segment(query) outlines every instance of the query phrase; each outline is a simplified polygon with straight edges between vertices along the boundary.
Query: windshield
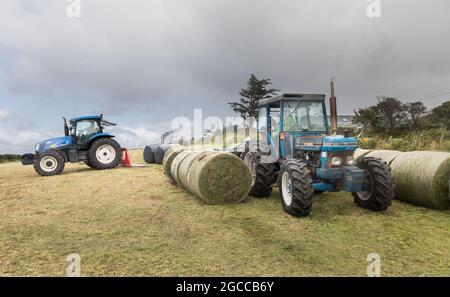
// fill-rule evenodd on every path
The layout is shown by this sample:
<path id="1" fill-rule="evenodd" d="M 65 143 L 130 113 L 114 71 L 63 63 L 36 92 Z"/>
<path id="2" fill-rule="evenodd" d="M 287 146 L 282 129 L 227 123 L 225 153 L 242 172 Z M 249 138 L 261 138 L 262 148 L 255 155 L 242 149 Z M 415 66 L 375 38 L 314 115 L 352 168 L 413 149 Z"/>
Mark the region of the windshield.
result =
<path id="1" fill-rule="evenodd" d="M 322 132 L 326 131 L 326 126 L 324 116 L 323 106 L 321 102 L 295 101 L 288 101 L 284 103 L 284 131 L 303 131 Z"/>

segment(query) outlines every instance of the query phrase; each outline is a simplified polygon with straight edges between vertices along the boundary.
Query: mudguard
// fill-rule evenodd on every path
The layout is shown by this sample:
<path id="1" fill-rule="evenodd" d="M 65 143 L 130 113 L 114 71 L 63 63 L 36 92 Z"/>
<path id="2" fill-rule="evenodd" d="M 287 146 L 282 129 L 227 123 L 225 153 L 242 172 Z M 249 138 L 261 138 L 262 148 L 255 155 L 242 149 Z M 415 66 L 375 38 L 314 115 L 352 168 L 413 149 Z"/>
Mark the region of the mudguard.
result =
<path id="1" fill-rule="evenodd" d="M 100 138 L 113 138 L 114 136 L 108 133 L 99 133 L 95 135 L 90 138 L 88 142 L 90 147 L 90 144 L 96 140 Z"/>

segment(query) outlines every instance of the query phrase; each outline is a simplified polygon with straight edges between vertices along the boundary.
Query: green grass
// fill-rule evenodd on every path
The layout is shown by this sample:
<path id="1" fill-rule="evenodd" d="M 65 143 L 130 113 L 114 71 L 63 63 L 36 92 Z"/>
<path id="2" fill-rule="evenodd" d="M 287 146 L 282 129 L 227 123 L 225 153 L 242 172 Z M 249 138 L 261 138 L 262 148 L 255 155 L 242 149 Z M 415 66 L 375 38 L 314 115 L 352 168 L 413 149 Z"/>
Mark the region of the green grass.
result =
<path id="1" fill-rule="evenodd" d="M 15 162 L 20 161 L 20 155 L 6 154 L 2 155 L 0 155 L 0 163 L 2 163 Z"/>
<path id="2" fill-rule="evenodd" d="M 16 163 L 0 164 L 0 275 L 40 275 L 63 276 L 67 265 L 64 258 L 71 253 L 80 253 L 82 276 L 308 276 L 352 275 L 361 276 L 366 275 L 367 255 L 374 252 L 381 255 L 383 276 L 450 275 L 450 212 L 429 210 L 396 201 L 386 213 L 374 213 L 355 207 L 349 194 L 323 194 L 317 196 L 311 216 L 307 218 L 295 218 L 285 214 L 281 208 L 277 189 L 269 199 L 250 199 L 243 204 L 223 206 L 208 206 L 171 184 L 163 174 L 162 166 L 152 165 L 148 167 L 128 169 L 123 168 L 107 171 L 94 171 L 78 165 L 69 165 L 62 175 L 49 178 L 38 178 L 31 167 L 23 167 Z"/>
<path id="3" fill-rule="evenodd" d="M 359 138 L 359 146 L 364 149 L 394 150 L 405 151 L 450 151 L 450 132 L 442 129 L 431 129 L 429 130 L 415 131 L 396 136 L 392 136 L 385 134 L 373 134 L 368 137 Z"/>

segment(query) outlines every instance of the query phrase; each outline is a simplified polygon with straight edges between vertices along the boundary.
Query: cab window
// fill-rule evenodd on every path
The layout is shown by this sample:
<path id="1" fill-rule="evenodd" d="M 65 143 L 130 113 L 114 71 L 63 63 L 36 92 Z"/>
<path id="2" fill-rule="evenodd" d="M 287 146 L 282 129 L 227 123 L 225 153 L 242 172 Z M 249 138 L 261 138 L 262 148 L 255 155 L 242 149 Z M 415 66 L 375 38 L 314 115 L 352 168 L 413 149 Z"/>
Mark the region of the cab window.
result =
<path id="1" fill-rule="evenodd" d="M 326 131 L 325 119 L 324 117 L 323 106 L 321 102 L 294 102 L 286 102 L 284 110 L 284 131 L 304 131 L 321 132 Z"/>
<path id="2" fill-rule="evenodd" d="M 86 144 L 91 137 L 96 134 L 101 132 L 101 130 L 98 121 L 94 120 L 85 120 L 77 122 L 76 126 L 76 130 L 75 134 L 77 141 L 78 144 Z"/>

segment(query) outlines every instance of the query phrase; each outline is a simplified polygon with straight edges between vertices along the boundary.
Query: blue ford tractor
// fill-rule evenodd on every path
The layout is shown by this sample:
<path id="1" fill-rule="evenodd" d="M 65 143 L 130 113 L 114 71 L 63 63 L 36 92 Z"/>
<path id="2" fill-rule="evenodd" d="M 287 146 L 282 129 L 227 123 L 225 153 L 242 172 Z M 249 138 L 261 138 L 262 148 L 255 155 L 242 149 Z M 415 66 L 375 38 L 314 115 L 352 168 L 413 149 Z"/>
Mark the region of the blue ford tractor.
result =
<path id="1" fill-rule="evenodd" d="M 66 162 L 74 163 L 83 162 L 90 167 L 98 170 L 111 169 L 116 167 L 120 164 L 122 157 L 122 153 L 121 146 L 114 140 L 114 136 L 104 132 L 104 127 L 117 125 L 103 119 L 102 115 L 98 116 L 85 116 L 72 119 L 69 126 L 64 117 L 64 130 L 65 136 L 46 140 L 38 143 L 35 147 L 35 154 L 26 154 L 22 156 L 22 165 L 33 165 L 37 173 L 42 176 L 50 176 L 60 174 L 64 169 Z"/>
<path id="2" fill-rule="evenodd" d="M 312 210 L 313 198 L 314 193 L 346 191 L 352 193 L 356 205 L 374 211 L 385 211 L 390 205 L 395 193 L 393 178 L 389 168 L 386 163 L 378 159 L 368 157 L 355 160 L 354 153 L 357 148 L 357 139 L 350 136 L 348 131 L 343 135 L 337 135 L 337 124 L 336 99 L 333 94 L 330 100 L 332 129 L 330 130 L 326 108 L 325 95 L 307 94 L 283 94 L 272 98 L 261 100 L 259 104 L 257 145 L 255 149 L 250 149 L 248 144 L 243 158 L 252 173 L 253 179 L 253 185 L 250 194 L 255 197 L 267 197 L 271 195 L 273 184 L 278 185 L 283 207 L 286 212 L 294 216 L 308 216 Z"/>

